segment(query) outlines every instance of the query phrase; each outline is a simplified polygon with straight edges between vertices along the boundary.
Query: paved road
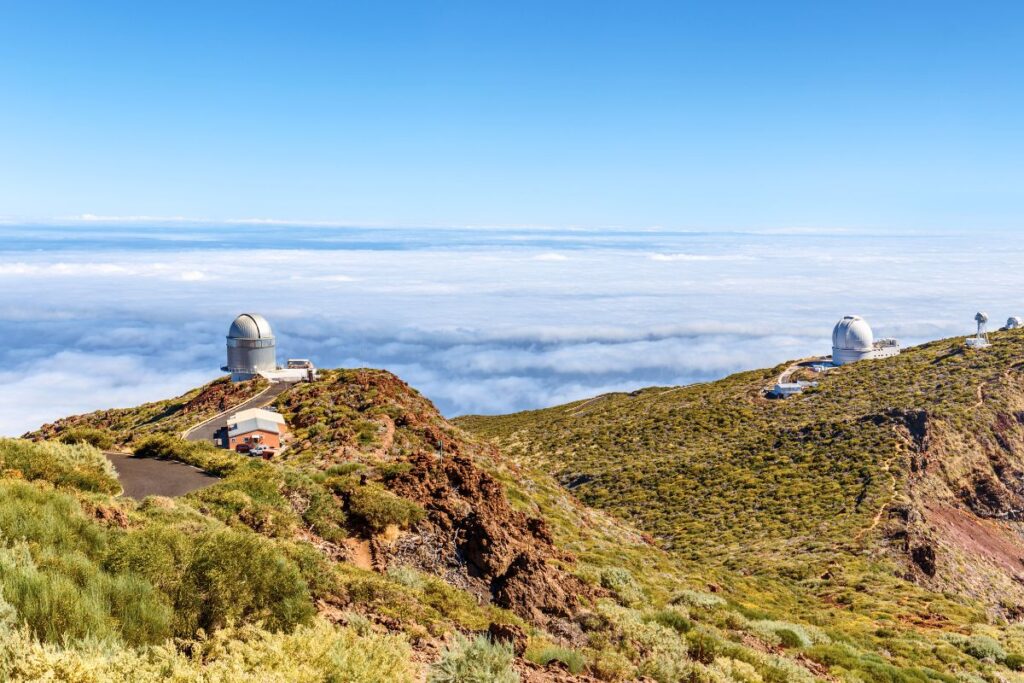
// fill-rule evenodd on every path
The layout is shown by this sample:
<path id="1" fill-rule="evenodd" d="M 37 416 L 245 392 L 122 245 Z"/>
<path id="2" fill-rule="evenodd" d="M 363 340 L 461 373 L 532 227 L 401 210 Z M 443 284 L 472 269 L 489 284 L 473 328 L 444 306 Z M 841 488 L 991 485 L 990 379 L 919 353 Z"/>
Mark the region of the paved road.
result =
<path id="1" fill-rule="evenodd" d="M 264 407 L 270 404 L 282 393 L 293 386 L 293 383 L 285 382 L 279 382 L 273 384 L 265 391 L 239 405 L 221 413 L 211 420 L 186 432 L 184 438 L 190 441 L 210 441 L 221 447 L 218 433 L 225 429 L 228 416 L 246 409 Z"/>
<path id="2" fill-rule="evenodd" d="M 219 478 L 205 473 L 198 469 L 180 462 L 145 458 L 137 458 L 125 453 L 105 452 L 106 456 L 114 466 L 126 497 L 141 499 L 148 495 L 158 495 L 171 497 L 180 496 L 195 490 L 209 486 L 217 482 Z"/>

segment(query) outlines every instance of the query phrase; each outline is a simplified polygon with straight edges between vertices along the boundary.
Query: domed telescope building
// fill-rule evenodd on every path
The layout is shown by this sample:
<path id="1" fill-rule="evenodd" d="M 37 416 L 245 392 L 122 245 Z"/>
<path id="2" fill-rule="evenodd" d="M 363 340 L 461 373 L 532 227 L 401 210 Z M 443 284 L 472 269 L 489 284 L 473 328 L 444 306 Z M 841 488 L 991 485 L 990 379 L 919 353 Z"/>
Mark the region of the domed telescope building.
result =
<path id="1" fill-rule="evenodd" d="M 271 326 L 262 315 L 250 313 L 244 313 L 234 318 L 227 336 L 227 365 L 221 369 L 231 373 L 231 381 L 242 381 L 254 378 L 262 373 L 277 371 L 276 344 Z"/>
<path id="2" fill-rule="evenodd" d="M 859 316 L 849 315 L 841 319 L 834 327 L 832 338 L 832 363 L 838 366 L 862 360 L 885 358 L 898 355 L 901 350 L 899 341 L 892 338 L 874 339 L 873 331 L 865 319 Z"/>

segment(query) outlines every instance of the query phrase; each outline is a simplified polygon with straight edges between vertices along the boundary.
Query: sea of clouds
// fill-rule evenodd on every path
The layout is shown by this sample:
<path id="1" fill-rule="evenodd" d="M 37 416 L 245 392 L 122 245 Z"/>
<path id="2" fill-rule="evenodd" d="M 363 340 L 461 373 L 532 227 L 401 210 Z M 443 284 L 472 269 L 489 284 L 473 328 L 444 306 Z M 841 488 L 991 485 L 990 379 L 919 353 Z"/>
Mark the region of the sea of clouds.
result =
<path id="1" fill-rule="evenodd" d="M 845 313 L 865 315 L 879 336 L 897 336 L 910 344 L 972 331 L 975 310 L 986 309 L 998 325 L 1010 314 L 1024 315 L 1024 243 L 1012 233 L 910 234 L 806 230 L 769 233 L 538 229 L 382 229 L 245 224 L 211 226 L 177 222 L 154 227 L 93 221 L 67 226 L 0 225 L 0 434 L 16 435 L 60 416 L 106 407 L 125 406 L 172 396 L 220 375 L 226 330 L 236 313 L 253 310 L 267 316 L 277 332 L 279 357 L 310 357 L 321 367 L 383 367 L 396 373 L 432 399 L 445 414 L 498 413 L 546 406 L 606 392 L 701 381 L 829 350 L 832 324 Z"/>

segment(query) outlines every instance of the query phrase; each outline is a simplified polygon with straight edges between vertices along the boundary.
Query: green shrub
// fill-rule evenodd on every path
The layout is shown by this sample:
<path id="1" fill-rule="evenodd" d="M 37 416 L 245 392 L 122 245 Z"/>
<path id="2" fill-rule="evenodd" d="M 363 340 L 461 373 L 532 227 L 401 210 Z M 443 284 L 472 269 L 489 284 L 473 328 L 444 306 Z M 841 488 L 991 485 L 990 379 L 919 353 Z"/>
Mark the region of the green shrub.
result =
<path id="1" fill-rule="evenodd" d="M 9 547 L 0 549 L 0 593 L 16 610 L 19 623 L 24 623 L 35 637 L 47 642 L 63 642 L 89 638 L 138 644 L 161 642 L 171 634 L 171 611 L 169 599 L 142 576 L 129 572 L 109 571 L 99 562 L 108 544 L 108 531 L 85 518 L 77 501 L 63 493 L 40 490 L 25 482 L 0 481 L 0 537 L 22 539 Z"/>
<path id="2" fill-rule="evenodd" d="M 586 659 L 583 654 L 575 650 L 554 646 L 548 646 L 536 652 L 532 652 L 528 653 L 528 658 L 532 661 L 543 666 L 547 666 L 554 662 L 564 665 L 567 670 L 574 674 L 580 674 L 586 665 Z"/>
<path id="3" fill-rule="evenodd" d="M 518 683 L 520 678 L 513 668 L 514 655 L 511 644 L 494 642 L 482 635 L 470 640 L 461 634 L 456 634 L 451 644 L 446 647 L 439 660 L 431 668 L 428 679 L 429 683 Z"/>
<path id="4" fill-rule="evenodd" d="M 250 532 L 223 531 L 201 535 L 197 542 L 178 589 L 175 601 L 176 633 L 187 636 L 201 628 L 209 632 L 233 622 L 239 624 L 260 621 L 270 630 L 288 630 L 309 620 L 314 612 L 307 586 L 294 563 L 285 558 L 270 542 Z"/>
<path id="5" fill-rule="evenodd" d="M 1003 663 L 1008 668 L 1013 671 L 1024 671 L 1024 655 L 1016 653 L 1011 653 L 1006 656 Z"/>
<path id="6" fill-rule="evenodd" d="M 998 641 L 988 636 L 979 634 L 967 637 L 956 634 L 952 634 L 947 638 L 965 653 L 979 660 L 987 660 L 999 662 L 1006 658 L 1006 652 Z"/>
<path id="7" fill-rule="evenodd" d="M 607 567 L 601 570 L 600 579 L 601 586 L 612 591 L 619 603 L 627 607 L 635 607 L 641 604 L 646 600 L 646 596 L 633 575 L 627 569 L 620 567 Z"/>
<path id="8" fill-rule="evenodd" d="M 113 434 L 106 430 L 88 427 L 72 427 L 60 433 L 58 438 L 62 443 L 69 444 L 75 444 L 82 443 L 90 445 L 101 450 L 108 450 L 112 448 L 115 442 Z"/>
<path id="9" fill-rule="evenodd" d="M 192 465 L 209 473 L 221 476 L 227 475 L 249 460 L 234 453 L 205 442 L 190 442 L 176 436 L 158 434 L 146 438 L 136 445 L 133 452 L 136 457 L 177 460 Z"/>
<path id="10" fill-rule="evenodd" d="M 701 608 L 711 608 L 725 605 L 725 600 L 717 595 L 687 589 L 682 591 L 673 598 L 672 603 L 679 605 L 684 605 Z"/>
<path id="11" fill-rule="evenodd" d="M 685 614 L 675 609 L 665 609 L 654 613 L 651 617 L 652 620 L 662 625 L 672 629 L 681 634 L 684 634 L 691 630 L 693 623 L 689 620 Z"/>
<path id="12" fill-rule="evenodd" d="M 392 524 L 402 527 L 408 527 L 423 519 L 425 512 L 418 504 L 400 497 L 376 485 L 371 484 L 359 487 L 349 496 L 349 512 L 360 519 L 373 531 L 379 533 Z"/>
<path id="13" fill-rule="evenodd" d="M 32 442 L 23 440 L 0 438 L 0 470 L 14 470 L 27 480 L 46 480 L 57 486 L 68 486 L 87 491 L 110 493 L 116 493 L 121 490 L 111 463 L 95 448 L 83 443 L 70 445 L 53 442 Z"/>

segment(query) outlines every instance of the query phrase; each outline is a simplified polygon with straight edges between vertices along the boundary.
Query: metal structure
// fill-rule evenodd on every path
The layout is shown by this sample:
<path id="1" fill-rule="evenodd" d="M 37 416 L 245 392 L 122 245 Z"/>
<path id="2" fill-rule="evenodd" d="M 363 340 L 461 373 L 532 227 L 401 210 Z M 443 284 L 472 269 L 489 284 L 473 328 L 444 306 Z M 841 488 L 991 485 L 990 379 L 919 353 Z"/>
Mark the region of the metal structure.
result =
<path id="1" fill-rule="evenodd" d="M 875 341 L 871 327 L 861 316 L 849 315 L 841 319 L 834 328 L 832 336 L 832 364 L 837 365 L 843 365 L 861 360 L 883 358 L 898 355 L 901 349 L 898 340 L 890 338 L 882 339 Z"/>
<path id="2" fill-rule="evenodd" d="M 276 344 L 272 329 L 266 319 L 262 315 L 251 313 L 244 313 L 235 318 L 227 336 L 227 365 L 221 369 L 231 373 L 231 381 L 242 381 L 251 379 L 263 372 L 271 372 L 277 369 L 276 354 Z"/>
<path id="3" fill-rule="evenodd" d="M 1007 321 L 1004 329 L 1010 330 L 1014 329 L 1018 329 L 1024 326 L 1024 322 L 1020 317 L 1016 316 L 1011 316 Z"/>
<path id="4" fill-rule="evenodd" d="M 977 331 L 975 336 L 966 339 L 965 343 L 970 348 L 979 349 L 991 346 L 987 334 L 987 329 L 988 315 L 983 312 L 978 312 L 974 318 L 977 324 Z"/>

